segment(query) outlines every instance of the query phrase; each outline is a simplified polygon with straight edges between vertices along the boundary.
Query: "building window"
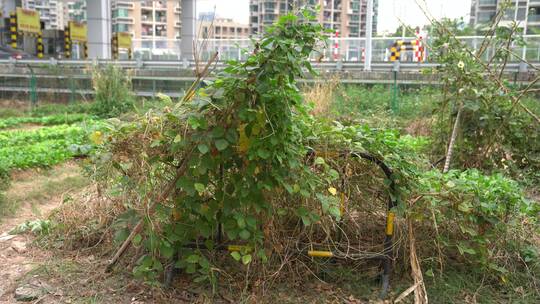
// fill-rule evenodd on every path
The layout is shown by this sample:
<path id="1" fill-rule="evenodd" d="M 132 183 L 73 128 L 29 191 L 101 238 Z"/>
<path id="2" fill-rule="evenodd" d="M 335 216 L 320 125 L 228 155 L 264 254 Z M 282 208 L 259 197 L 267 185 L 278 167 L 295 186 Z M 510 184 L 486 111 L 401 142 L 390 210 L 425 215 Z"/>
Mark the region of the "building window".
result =
<path id="1" fill-rule="evenodd" d="M 113 32 L 127 32 L 129 31 L 128 24 L 124 24 L 120 23 L 121 24 L 114 24 L 113 27 Z"/>
<path id="2" fill-rule="evenodd" d="M 155 34 L 156 36 L 165 37 L 166 35 L 166 25 L 156 25 L 155 30 Z"/>
<path id="3" fill-rule="evenodd" d="M 267 2 L 265 3 L 264 3 L 263 7 L 265 11 L 271 11 L 273 12 L 275 8 L 275 3 L 271 2 Z"/>
<path id="4" fill-rule="evenodd" d="M 483 5 L 484 6 L 488 5 L 492 6 L 496 6 L 497 2 L 497 0 L 480 0 L 479 3 L 479 5 Z"/>
<path id="5" fill-rule="evenodd" d="M 166 49 L 168 48 L 167 43 L 167 41 L 156 41 L 156 48 L 159 49 Z"/>
<path id="6" fill-rule="evenodd" d="M 478 15 L 478 22 L 488 22 L 492 20 L 495 15 L 495 13 L 493 12 L 479 12 Z"/>
<path id="7" fill-rule="evenodd" d="M 166 11 L 157 11 L 156 14 L 156 22 L 167 22 L 166 13 Z"/>
<path id="8" fill-rule="evenodd" d="M 141 28 L 141 35 L 146 36 L 152 36 L 153 34 L 153 30 L 152 26 L 143 24 Z"/>
<path id="9" fill-rule="evenodd" d="M 128 17 L 128 10 L 123 8 L 119 8 L 113 11 L 113 18 L 122 17 Z"/>

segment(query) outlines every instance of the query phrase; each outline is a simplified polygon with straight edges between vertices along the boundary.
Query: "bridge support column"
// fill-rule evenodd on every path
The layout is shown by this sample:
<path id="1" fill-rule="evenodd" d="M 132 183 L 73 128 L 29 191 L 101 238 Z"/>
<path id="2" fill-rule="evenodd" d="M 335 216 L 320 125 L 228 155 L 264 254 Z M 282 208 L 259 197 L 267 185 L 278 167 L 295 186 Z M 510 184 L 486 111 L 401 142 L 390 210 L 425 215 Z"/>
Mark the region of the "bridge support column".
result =
<path id="1" fill-rule="evenodd" d="M 181 0 L 182 15 L 181 18 L 181 40 L 180 44 L 181 58 L 184 60 L 193 60 L 194 58 L 193 45 L 196 40 L 196 0 Z"/>
<path id="2" fill-rule="evenodd" d="M 94 59 L 111 59 L 111 34 L 112 30 L 111 25 L 111 0 L 93 0 L 91 1 L 87 1 L 87 12 L 88 34 L 88 40 L 89 58 Z"/>

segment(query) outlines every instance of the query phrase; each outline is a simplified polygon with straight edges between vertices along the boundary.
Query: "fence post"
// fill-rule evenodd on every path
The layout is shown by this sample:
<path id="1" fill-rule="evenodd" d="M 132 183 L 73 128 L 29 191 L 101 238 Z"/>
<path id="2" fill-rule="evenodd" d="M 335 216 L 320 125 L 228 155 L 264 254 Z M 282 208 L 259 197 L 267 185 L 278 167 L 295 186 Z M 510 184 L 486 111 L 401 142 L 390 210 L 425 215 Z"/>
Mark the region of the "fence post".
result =
<path id="1" fill-rule="evenodd" d="M 27 65 L 30 71 L 29 95 L 31 104 L 31 108 L 33 111 L 37 105 L 38 100 L 37 93 L 37 80 L 34 72 L 31 66 Z"/>
<path id="2" fill-rule="evenodd" d="M 399 88 L 397 80 L 400 66 L 400 62 L 396 60 L 396 61 L 393 62 L 393 66 L 392 70 L 393 74 L 393 94 L 391 102 L 391 108 L 392 112 L 394 115 L 398 113 L 399 108 L 398 101 L 399 95 L 398 97 L 398 92 Z"/>
<path id="3" fill-rule="evenodd" d="M 69 79 L 70 98 L 70 103 L 75 103 L 75 95 L 76 91 L 75 86 L 74 79 L 75 78 L 71 77 Z"/>

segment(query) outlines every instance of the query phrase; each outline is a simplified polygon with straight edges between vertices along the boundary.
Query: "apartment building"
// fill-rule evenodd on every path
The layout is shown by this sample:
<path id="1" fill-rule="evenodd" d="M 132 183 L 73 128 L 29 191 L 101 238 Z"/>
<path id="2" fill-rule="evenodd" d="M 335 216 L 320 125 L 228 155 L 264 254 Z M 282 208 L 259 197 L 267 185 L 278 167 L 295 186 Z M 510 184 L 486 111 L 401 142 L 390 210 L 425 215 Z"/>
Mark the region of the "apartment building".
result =
<path id="1" fill-rule="evenodd" d="M 73 21 L 80 22 L 86 21 L 87 15 L 87 11 L 86 0 L 72 0 L 66 2 L 67 8 L 68 6 L 68 11 L 69 21 Z"/>
<path id="2" fill-rule="evenodd" d="M 219 18 L 211 19 L 204 15 L 202 19 L 200 14 L 199 20 L 197 22 L 197 31 L 201 33 L 201 38 L 218 39 L 236 39 L 249 38 L 249 24 L 244 24 L 238 23 L 231 19 L 223 18 Z"/>
<path id="3" fill-rule="evenodd" d="M 150 1 L 128 1 L 112 0 L 112 28 L 113 32 L 131 32 L 135 41 L 136 47 L 165 49 L 171 47 L 174 39 L 180 39 L 181 27 L 181 10 L 180 1 L 176 0 Z"/>
<path id="4" fill-rule="evenodd" d="M 265 28 L 275 22 L 279 16 L 294 10 L 302 6 L 320 6 L 320 10 L 318 20 L 325 28 L 331 29 L 337 33 L 339 37 L 365 37 L 366 31 L 366 22 L 367 0 L 250 0 L 250 34 L 257 35 L 263 32 Z M 374 0 L 373 31 L 376 32 L 377 26 L 377 22 L 378 0 Z"/>
<path id="5" fill-rule="evenodd" d="M 516 8 L 516 0 L 512 0 L 510 5 L 504 13 L 501 23 L 503 24 L 509 24 L 515 20 L 516 20 L 520 23 L 520 27 L 527 27 L 527 34 L 540 34 L 540 0 L 517 0 L 517 11 Z M 471 6 L 470 25 L 479 28 L 493 20 L 501 6 L 506 0 L 472 0 Z"/>

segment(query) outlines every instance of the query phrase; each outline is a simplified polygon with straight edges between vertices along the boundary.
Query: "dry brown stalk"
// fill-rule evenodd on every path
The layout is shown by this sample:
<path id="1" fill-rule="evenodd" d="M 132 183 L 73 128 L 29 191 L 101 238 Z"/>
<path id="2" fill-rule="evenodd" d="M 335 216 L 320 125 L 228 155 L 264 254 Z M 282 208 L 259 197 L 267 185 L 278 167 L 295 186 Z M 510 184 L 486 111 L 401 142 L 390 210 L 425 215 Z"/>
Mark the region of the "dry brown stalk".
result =
<path id="1" fill-rule="evenodd" d="M 428 304 L 428 300 L 427 293 L 424 282 L 421 268 L 416 252 L 416 245 L 414 232 L 413 223 L 412 219 L 408 218 L 407 221 L 409 242 L 410 250 L 410 254 L 411 274 L 415 282 L 414 287 L 415 304 Z"/>

